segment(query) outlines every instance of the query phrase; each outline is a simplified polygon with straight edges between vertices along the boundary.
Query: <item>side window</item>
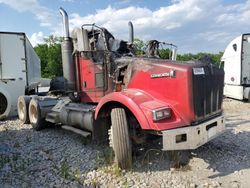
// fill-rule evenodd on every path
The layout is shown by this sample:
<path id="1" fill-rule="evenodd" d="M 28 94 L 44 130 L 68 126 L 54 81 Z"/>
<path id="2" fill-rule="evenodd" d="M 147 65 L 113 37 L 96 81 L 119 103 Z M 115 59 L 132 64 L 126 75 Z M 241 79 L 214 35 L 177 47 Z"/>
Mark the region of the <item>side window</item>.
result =
<path id="1" fill-rule="evenodd" d="M 232 46 L 235 52 L 237 51 L 237 44 L 233 44 Z"/>
<path id="2" fill-rule="evenodd" d="M 219 67 L 219 68 L 224 69 L 224 61 L 221 61 Z"/>

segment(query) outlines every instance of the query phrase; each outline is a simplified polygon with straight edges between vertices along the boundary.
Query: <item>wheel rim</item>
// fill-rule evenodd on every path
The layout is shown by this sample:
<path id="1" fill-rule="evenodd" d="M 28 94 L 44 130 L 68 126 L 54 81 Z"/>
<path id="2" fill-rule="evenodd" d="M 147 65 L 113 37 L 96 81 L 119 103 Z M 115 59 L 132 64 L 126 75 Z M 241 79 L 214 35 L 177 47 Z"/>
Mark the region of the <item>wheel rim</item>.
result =
<path id="1" fill-rule="evenodd" d="M 26 112 L 25 105 L 24 106 L 23 102 L 19 102 L 19 106 L 18 104 L 19 108 L 18 106 L 19 114 L 18 112 L 19 118 L 19 119 L 23 120 L 25 116 L 25 110 Z"/>
<path id="2" fill-rule="evenodd" d="M 35 105 L 31 105 L 30 108 L 30 122 L 35 124 L 36 122 L 37 124 L 38 118 L 38 114 L 37 109 Z"/>
<path id="3" fill-rule="evenodd" d="M 0 105 L 1 103 L 0 110 L 0 115 L 4 114 L 4 113 L 6 110 L 8 105 L 7 100 L 7 99 L 1 92 L 0 94 Z"/>

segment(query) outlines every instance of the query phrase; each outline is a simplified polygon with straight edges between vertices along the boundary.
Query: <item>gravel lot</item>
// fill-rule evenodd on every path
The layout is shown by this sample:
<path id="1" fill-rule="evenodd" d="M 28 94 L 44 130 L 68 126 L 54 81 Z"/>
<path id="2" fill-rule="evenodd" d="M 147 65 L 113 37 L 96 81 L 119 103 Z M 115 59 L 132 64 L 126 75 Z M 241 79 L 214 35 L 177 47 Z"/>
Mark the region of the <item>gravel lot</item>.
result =
<path id="1" fill-rule="evenodd" d="M 50 128 L 37 132 L 32 130 L 31 125 L 23 125 L 16 119 L 0 121 L 0 187 L 157 187 L 230 187 L 234 188 L 243 187 L 250 187 L 250 103 L 246 103 L 229 99 L 224 99 L 224 106 L 227 129 L 224 134 L 207 144 L 192 152 L 192 157 L 187 165 L 179 169 L 171 169 L 169 162 L 168 155 L 157 148 L 152 147 L 151 150 L 142 150 L 135 159 L 133 171 L 122 171 L 114 165 L 110 165 L 110 150 L 103 146 L 97 146 L 91 143 L 90 139 L 85 138 L 57 127 Z"/>

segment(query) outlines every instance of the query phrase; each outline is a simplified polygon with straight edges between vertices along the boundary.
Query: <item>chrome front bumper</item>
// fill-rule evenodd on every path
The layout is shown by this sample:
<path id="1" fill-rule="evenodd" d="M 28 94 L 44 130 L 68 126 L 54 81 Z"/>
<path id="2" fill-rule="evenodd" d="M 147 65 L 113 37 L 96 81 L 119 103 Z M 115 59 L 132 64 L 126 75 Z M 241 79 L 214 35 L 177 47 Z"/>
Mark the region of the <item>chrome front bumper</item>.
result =
<path id="1" fill-rule="evenodd" d="M 222 115 L 206 122 L 193 126 L 186 127 L 163 131 L 162 130 L 163 136 L 163 150 L 184 150 L 195 149 L 211 140 L 224 132 L 225 128 L 225 120 L 223 115 Z"/>

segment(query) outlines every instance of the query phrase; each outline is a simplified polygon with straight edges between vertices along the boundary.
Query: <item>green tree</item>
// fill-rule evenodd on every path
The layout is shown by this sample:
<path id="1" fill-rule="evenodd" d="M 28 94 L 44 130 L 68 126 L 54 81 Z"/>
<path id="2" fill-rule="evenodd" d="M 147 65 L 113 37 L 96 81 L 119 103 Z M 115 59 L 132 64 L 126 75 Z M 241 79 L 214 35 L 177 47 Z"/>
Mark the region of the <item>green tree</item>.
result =
<path id="1" fill-rule="evenodd" d="M 62 38 L 60 37 L 56 37 L 52 35 L 45 39 L 44 39 L 46 43 L 44 44 L 40 44 L 34 48 L 41 61 L 41 69 L 42 77 L 47 78 L 51 78 L 57 76 L 62 76 L 63 74 L 62 64 L 61 51 L 61 44 Z"/>
<path id="2" fill-rule="evenodd" d="M 177 60 L 179 61 L 183 61 L 196 60 L 200 59 L 205 56 L 208 56 L 211 60 L 213 64 L 219 65 L 221 57 L 222 57 L 223 53 L 224 52 L 220 52 L 217 54 L 208 53 L 202 52 L 200 52 L 196 54 L 187 53 L 189 54 L 178 54 L 177 56 Z"/>
<path id="3" fill-rule="evenodd" d="M 48 45 L 60 44 L 63 40 L 63 37 L 59 37 L 52 35 L 48 36 L 50 37 L 44 38 L 45 43 Z"/>
<path id="4" fill-rule="evenodd" d="M 46 44 L 40 44 L 34 48 L 35 50 L 35 51 L 39 57 L 41 62 L 41 69 L 42 77 L 46 77 L 45 74 L 46 76 L 45 70 L 47 66 L 48 62 L 48 45 Z"/>
<path id="5" fill-rule="evenodd" d="M 159 54 L 160 58 L 165 59 L 171 59 L 170 55 L 171 55 L 170 49 L 164 48 L 166 49 L 159 49 Z"/>
<path id="6" fill-rule="evenodd" d="M 143 40 L 136 38 L 135 37 L 133 44 L 135 45 L 136 51 L 135 50 L 136 55 L 141 55 L 145 54 L 146 45 Z"/>
<path id="7" fill-rule="evenodd" d="M 53 44 L 48 47 L 48 63 L 46 69 L 45 69 L 49 77 L 62 76 L 63 74 L 62 64 L 61 49 L 61 45 L 59 44 Z"/>
<path id="8" fill-rule="evenodd" d="M 196 60 L 200 59 L 205 56 L 208 56 L 214 64 L 219 65 L 221 57 L 222 57 L 223 53 L 224 52 L 220 52 L 216 54 L 208 53 L 204 52 L 200 52 L 195 54 L 190 53 L 184 54 L 177 54 L 177 61 L 185 61 Z M 138 38 L 136 38 L 134 39 L 134 43 L 136 50 L 136 55 L 144 55 L 147 45 L 144 41 Z M 171 49 L 167 48 L 164 47 L 166 46 L 160 46 L 159 51 L 160 58 L 165 59 L 171 59 Z M 162 47 L 164 48 L 161 48 Z"/>
<path id="9" fill-rule="evenodd" d="M 180 61 L 187 61 L 195 59 L 194 55 L 190 53 L 186 54 L 178 54 L 177 56 L 177 60 Z"/>

